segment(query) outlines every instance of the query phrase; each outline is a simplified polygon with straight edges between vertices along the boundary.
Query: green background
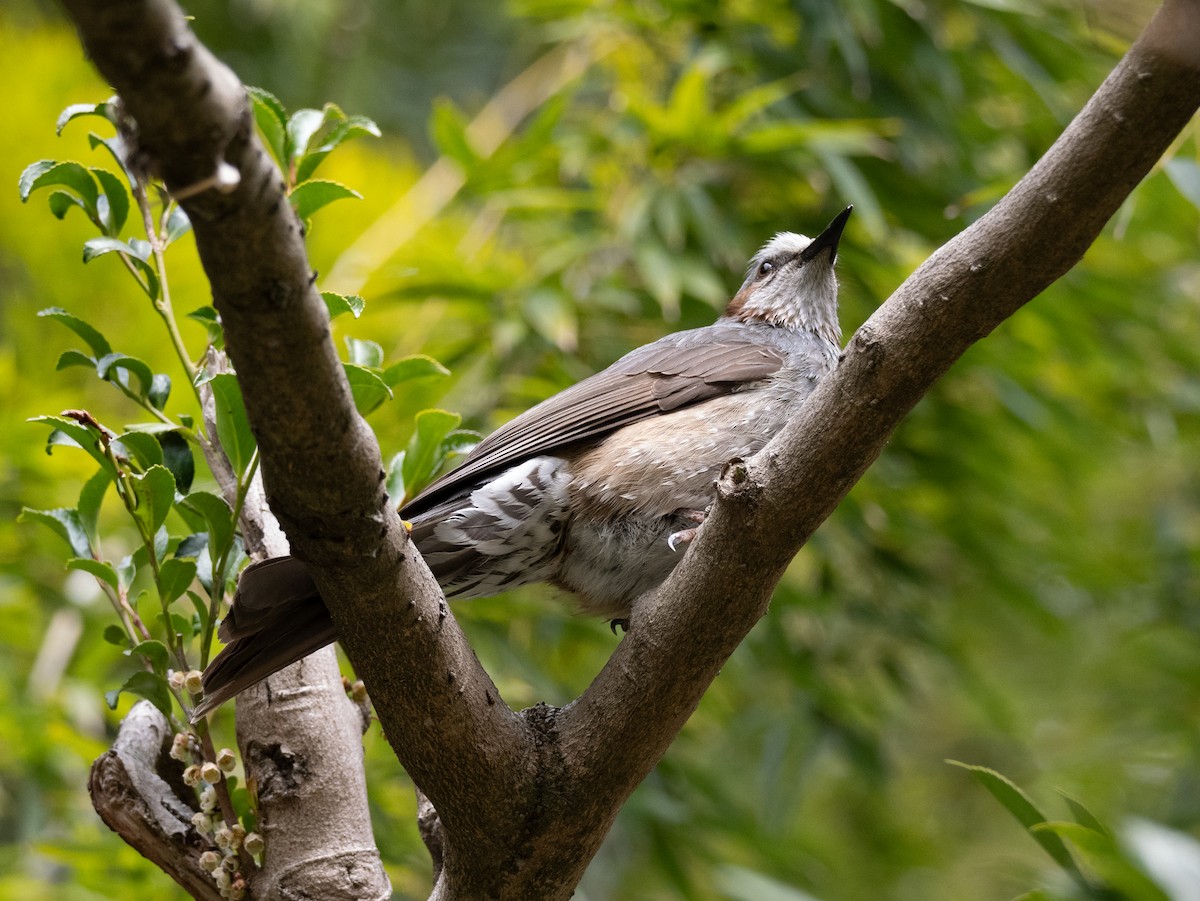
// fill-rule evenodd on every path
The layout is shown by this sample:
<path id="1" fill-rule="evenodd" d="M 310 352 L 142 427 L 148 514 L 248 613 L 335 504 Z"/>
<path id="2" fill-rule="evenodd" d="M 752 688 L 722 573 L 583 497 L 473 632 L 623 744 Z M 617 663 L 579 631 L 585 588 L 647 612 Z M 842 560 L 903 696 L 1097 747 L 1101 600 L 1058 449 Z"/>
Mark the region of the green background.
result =
<path id="1" fill-rule="evenodd" d="M 765 618 L 730 662 L 664 760 L 627 805 L 576 896 L 582 899 L 1007 899 L 1036 888 L 1053 898 L 1078 897 L 1022 828 L 951 758 L 996 768 L 1024 787 L 1052 820 L 1070 816 L 1060 791 L 1080 799 L 1122 838 L 1130 861 L 1166 845 L 1152 824 L 1178 831 L 1170 870 L 1200 861 L 1200 475 L 1200 146 L 1193 123 L 1161 166 L 1134 193 L 1079 266 L 966 355 L 908 418 L 878 462 L 793 564 Z M 846 202 L 856 206 L 839 254 L 844 330 L 855 329 L 930 252 L 985 211 L 1053 141 L 1148 19 L 1152 6 L 1061 5 L 1027 0 L 891 2 L 460 0 L 401 3 L 245 0 L 190 5 L 198 34 L 249 83 L 271 90 L 291 108 L 332 102 L 380 122 L 385 138 L 352 143 L 321 170 L 365 195 L 318 213 L 309 246 L 324 289 L 361 292 L 368 312 L 334 331 L 379 342 L 389 357 L 428 352 L 452 369 L 371 415 L 386 456 L 405 446 L 415 410 L 437 404 L 483 431 L 663 332 L 708 323 L 737 284 L 746 258 L 776 230 L 816 233 Z M 56 139 L 53 121 L 64 106 L 109 96 L 54 10 L 19 1 L 0 9 L 0 389 L 5 413 L 0 458 L 0 898 L 180 898 L 181 891 L 98 822 L 86 796 L 87 767 L 108 746 L 128 699 L 113 714 L 101 697 L 133 668 L 101 635 L 113 614 L 79 572 L 67 578 L 62 545 L 47 529 L 14 522 L 21 507 L 71 506 L 89 470 L 81 454 L 44 452 L 45 430 L 25 418 L 83 406 L 107 421 L 132 422 L 138 411 L 80 370 L 54 371 L 74 337 L 35 311 L 58 305 L 102 325 L 119 348 L 169 370 L 172 353 L 148 305 L 110 257 L 82 265 L 79 244 L 93 234 L 81 215 L 51 218 L 39 193 L 22 206 L 15 181 L 28 162 L 51 157 L 107 166 L 74 125 Z M 614 642 L 606 624 L 576 617 L 545 589 L 454 607 L 509 704 L 567 703 L 602 665 Z M 415 831 L 412 787 L 375 728 L 365 740 L 377 841 L 399 898 L 425 898 L 430 864 Z M 490 157 L 462 129 L 509 81 L 557 46 L 585 55 L 586 74 L 555 88 Z M 387 225 L 361 241 L 440 156 L 455 161 L 464 183 L 444 206 L 406 196 L 422 224 L 411 234 Z M 210 302 L 188 238 L 171 255 L 172 290 L 180 313 Z M 113 508 L 106 540 L 114 553 L 132 544 Z M 229 712 L 217 719 L 218 743 L 233 744 Z M 184 339 L 199 354 L 204 333 L 187 323 Z"/>

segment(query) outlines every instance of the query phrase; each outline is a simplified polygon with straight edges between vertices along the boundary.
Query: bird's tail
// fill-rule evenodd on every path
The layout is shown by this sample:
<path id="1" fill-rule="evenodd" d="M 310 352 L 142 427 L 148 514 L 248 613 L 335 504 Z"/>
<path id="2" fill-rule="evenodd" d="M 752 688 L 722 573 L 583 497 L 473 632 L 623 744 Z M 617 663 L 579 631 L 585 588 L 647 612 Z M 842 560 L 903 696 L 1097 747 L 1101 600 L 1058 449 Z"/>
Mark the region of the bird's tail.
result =
<path id="1" fill-rule="evenodd" d="M 195 722 L 238 693 L 286 666 L 332 642 L 336 637 L 332 620 L 304 564 L 289 556 L 269 559 L 252 565 L 242 572 L 230 612 L 220 625 L 219 634 L 226 646 L 209 665 L 203 675 L 204 697 L 191 714 L 191 721 Z"/>

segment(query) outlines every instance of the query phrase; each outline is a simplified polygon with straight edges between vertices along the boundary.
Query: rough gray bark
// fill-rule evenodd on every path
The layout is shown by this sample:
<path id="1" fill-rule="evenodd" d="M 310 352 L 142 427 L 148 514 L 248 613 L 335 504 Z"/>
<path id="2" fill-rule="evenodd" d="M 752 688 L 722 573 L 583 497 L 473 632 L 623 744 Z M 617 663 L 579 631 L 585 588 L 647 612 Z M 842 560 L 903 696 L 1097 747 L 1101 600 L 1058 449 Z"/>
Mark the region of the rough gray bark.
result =
<path id="1" fill-rule="evenodd" d="M 269 499 L 297 555 L 309 564 L 397 755 L 439 813 L 444 856 L 434 898 L 568 899 L 623 802 L 659 759 L 725 661 L 765 610 L 784 567 L 880 452 L 898 422 L 960 355 L 1075 263 L 1129 191 L 1150 169 L 1200 104 L 1200 0 L 1169 0 L 1085 109 L 1033 171 L 994 210 L 928 260 L 853 338 L 838 369 L 821 384 L 796 421 L 756 458 L 730 466 L 720 482 L 720 498 L 693 548 L 667 583 L 634 610 L 631 630 L 583 697 L 562 710 L 539 706 L 517 715 L 507 707 L 477 661 L 385 496 L 378 447 L 352 403 L 305 260 L 302 238 L 273 167 L 253 137 L 244 98 L 234 77 L 200 47 L 169 0 L 67 1 L 91 56 L 138 123 L 143 148 L 178 194 L 208 180 L 222 160 L 240 172 L 240 183 L 227 195 L 208 189 L 185 200 L 258 438 Z"/>
<path id="2" fill-rule="evenodd" d="M 182 783 L 182 765 L 168 756 L 174 732 L 165 716 L 149 701 L 143 700 L 134 705 L 122 723 L 112 748 L 93 762 L 88 787 L 95 808 L 103 821 L 141 854 L 164 870 L 197 901 L 219 901 L 220 895 L 211 874 L 200 866 L 199 859 L 203 852 L 218 849 L 192 827 L 191 817 L 199 810 L 194 806 L 195 792 Z"/>

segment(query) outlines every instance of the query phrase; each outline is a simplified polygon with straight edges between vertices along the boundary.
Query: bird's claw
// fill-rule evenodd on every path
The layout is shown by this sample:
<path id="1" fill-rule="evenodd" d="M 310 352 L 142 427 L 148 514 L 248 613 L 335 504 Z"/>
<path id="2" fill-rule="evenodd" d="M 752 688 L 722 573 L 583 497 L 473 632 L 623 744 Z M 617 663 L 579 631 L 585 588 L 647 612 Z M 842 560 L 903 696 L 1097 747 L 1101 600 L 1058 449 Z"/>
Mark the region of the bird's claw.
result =
<path id="1" fill-rule="evenodd" d="M 616 635 L 618 626 L 621 628 L 622 632 L 626 633 L 629 631 L 630 621 L 628 618 L 615 618 L 610 621 L 610 628 L 613 634 Z"/>

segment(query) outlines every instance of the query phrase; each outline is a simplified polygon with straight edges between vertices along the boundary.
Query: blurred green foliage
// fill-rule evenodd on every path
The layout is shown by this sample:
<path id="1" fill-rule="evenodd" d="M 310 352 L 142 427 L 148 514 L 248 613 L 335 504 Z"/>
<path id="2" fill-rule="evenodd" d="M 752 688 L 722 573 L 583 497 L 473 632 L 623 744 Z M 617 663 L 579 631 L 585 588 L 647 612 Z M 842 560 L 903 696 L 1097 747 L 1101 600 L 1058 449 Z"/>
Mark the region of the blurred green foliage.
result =
<path id="1" fill-rule="evenodd" d="M 1077 829 L 1055 827 L 1089 879 L 1137 897 L 1156 897 L 1117 863 L 1147 874 L 1166 892 L 1200 836 L 1200 340 L 1200 146 L 1193 126 L 1072 272 L 969 353 L 907 420 L 882 457 L 790 569 L 769 614 L 732 659 L 661 765 L 627 805 L 577 894 L 581 899 L 871 899 L 1080 897 L 1081 890 L 966 772 L 944 764 L 948 757 L 1004 772 L 1059 820 L 1069 805 L 1044 803 L 1057 789 L 1082 800 L 1119 838 L 1105 851 Z M 964 3 L 665 0 L 355 3 L 195 3 L 196 30 L 242 76 L 296 107 L 333 101 L 382 124 L 383 141 L 350 145 L 327 171 L 365 196 L 320 212 L 309 244 L 322 289 L 367 298 L 366 312 L 334 324 L 363 364 L 429 354 L 452 373 L 412 382 L 370 417 L 388 459 L 408 446 L 415 412 L 442 406 L 482 431 L 664 331 L 710 322 L 755 247 L 777 230 L 815 231 L 845 202 L 857 205 L 840 253 L 844 328 L 853 329 L 937 246 L 980 214 L 1027 169 L 1097 86 L 1151 8 L 1116 9 L 1021 0 Z M 52 372 L 65 332 L 34 312 L 55 305 L 89 317 L 159 372 L 172 351 L 116 264 L 79 264 L 76 250 L 92 233 L 81 215 L 58 220 L 17 199 L 16 176 L 36 158 L 92 160 L 81 132 L 54 138 L 53 119 L 68 104 L 107 98 L 67 26 L 32 3 L 0 10 L 0 75 L 8 86 L 0 171 L 0 384 L 10 425 L 0 433 L 0 599 L 5 667 L 0 675 L 0 898 L 179 898 L 176 887 L 104 829 L 86 799 L 87 766 L 110 742 L 117 722 L 102 700 L 129 672 L 101 637 L 112 616 L 79 572 L 67 575 L 50 531 L 14 522 L 20 506 L 71 506 L 88 471 L 77 454 L 43 454 L 44 431 L 25 418 L 80 406 L 118 423 L 138 412 L 78 369 Z M 566 703 L 586 685 L 613 646 L 606 625 L 565 614 L 548 591 L 534 590 L 454 607 L 509 704 Z M 376 730 L 366 738 L 377 838 L 399 897 L 426 897 L 429 860 L 414 830 L 411 788 Z M 208 303 L 197 262 L 177 253 L 171 286 L 181 310 Z M 113 547 L 135 545 L 106 507 Z M 205 329 L 188 323 L 183 339 L 198 353 Z M 499 119 L 475 118 L 500 90 Z"/>

